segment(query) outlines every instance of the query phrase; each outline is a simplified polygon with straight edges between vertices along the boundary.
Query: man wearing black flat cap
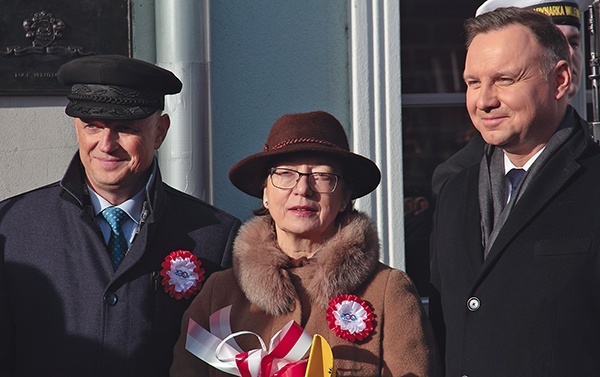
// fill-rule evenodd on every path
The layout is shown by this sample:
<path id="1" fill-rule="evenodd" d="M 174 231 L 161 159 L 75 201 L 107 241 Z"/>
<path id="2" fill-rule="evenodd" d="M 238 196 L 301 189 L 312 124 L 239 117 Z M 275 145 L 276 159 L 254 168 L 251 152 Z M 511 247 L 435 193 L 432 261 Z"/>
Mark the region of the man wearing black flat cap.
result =
<path id="1" fill-rule="evenodd" d="M 61 181 L 0 202 L 0 376 L 166 376 L 168 372 L 183 313 L 210 273 L 230 265 L 232 243 L 240 223 L 236 218 L 163 183 L 154 154 L 164 140 L 170 125 L 169 115 L 163 113 L 165 95 L 178 93 L 183 85 L 171 72 L 149 63 L 121 56 L 108 55 L 78 58 L 62 66 L 58 73 L 59 82 L 72 87 L 65 113 L 74 118 L 79 149 Z"/>

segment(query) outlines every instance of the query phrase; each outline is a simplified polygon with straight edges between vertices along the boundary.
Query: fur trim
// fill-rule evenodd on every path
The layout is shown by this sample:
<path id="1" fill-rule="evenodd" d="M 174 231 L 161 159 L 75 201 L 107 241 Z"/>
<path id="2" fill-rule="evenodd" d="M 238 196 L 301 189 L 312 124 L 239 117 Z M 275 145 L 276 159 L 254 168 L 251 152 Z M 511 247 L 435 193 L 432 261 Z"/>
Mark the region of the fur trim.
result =
<path id="1" fill-rule="evenodd" d="M 340 224 L 338 232 L 318 250 L 308 264 L 302 267 L 310 270 L 310 279 L 304 282 L 305 288 L 312 302 L 325 309 L 331 298 L 346 293 L 354 293 L 374 272 L 378 263 L 380 246 L 376 227 L 367 215 L 354 211 Z M 270 216 L 252 218 L 241 227 L 233 248 L 233 270 L 239 284 L 249 301 L 256 305 L 269 314 L 276 316 L 293 311 L 298 298 L 293 284 L 286 268 L 292 259 L 279 249 Z"/>

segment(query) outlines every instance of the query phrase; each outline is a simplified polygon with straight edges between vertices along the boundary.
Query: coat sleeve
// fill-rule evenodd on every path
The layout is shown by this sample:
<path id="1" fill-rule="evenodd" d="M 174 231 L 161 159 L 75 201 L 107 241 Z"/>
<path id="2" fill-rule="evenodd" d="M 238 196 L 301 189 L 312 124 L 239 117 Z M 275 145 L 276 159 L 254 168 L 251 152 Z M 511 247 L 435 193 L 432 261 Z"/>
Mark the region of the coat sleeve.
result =
<path id="1" fill-rule="evenodd" d="M 435 233 L 436 225 L 440 223 L 436 217 L 438 213 L 437 209 L 434 216 L 434 224 L 432 234 L 430 240 L 430 285 L 429 308 L 429 318 L 431 322 L 438 348 L 440 352 L 442 363 L 444 363 L 445 353 L 445 344 L 446 332 L 441 300 L 441 280 L 438 267 L 438 259 L 436 249 L 436 242 Z"/>
<path id="2" fill-rule="evenodd" d="M 437 266 L 437 259 L 433 253 L 431 255 L 431 281 L 429 301 L 429 316 L 436 339 L 437 345 L 443 360 L 445 352 L 445 323 L 443 317 L 442 303 L 441 302 L 439 276 Z"/>
<path id="3" fill-rule="evenodd" d="M 14 367 L 13 364 L 15 349 L 15 343 L 14 326 L 11 314 L 10 304 L 8 296 L 8 292 L 4 259 L 4 251 L 0 248 L 0 335 L 0 376 L 12 376 Z"/>
<path id="4" fill-rule="evenodd" d="M 440 362 L 431 326 L 417 292 L 413 284 L 404 272 L 397 270 L 392 270 L 389 275 L 388 281 L 386 285 L 384 306 L 382 343 L 383 357 L 382 376 L 441 376 Z"/>
<path id="5" fill-rule="evenodd" d="M 233 244 L 239 230 L 241 223 L 237 218 L 231 219 L 231 224 L 230 231 L 228 236 L 227 241 L 221 262 L 221 266 L 224 268 L 230 268 L 232 265 L 232 256 Z"/>
<path id="6" fill-rule="evenodd" d="M 209 367 L 206 363 L 187 351 L 185 347 L 188 325 L 190 318 L 204 328 L 208 330 L 212 296 L 216 281 L 219 273 L 213 273 L 208 279 L 202 289 L 184 314 L 181 325 L 181 330 L 179 338 L 174 348 L 174 354 L 173 363 L 170 370 L 170 377 L 188 377 L 209 376 Z"/>

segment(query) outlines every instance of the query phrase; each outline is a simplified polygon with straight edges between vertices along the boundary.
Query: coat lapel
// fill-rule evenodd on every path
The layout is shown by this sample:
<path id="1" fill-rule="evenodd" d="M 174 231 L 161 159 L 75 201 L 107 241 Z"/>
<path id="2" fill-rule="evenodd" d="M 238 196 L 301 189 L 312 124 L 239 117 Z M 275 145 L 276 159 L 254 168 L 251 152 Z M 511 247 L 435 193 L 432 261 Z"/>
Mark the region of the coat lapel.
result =
<path id="1" fill-rule="evenodd" d="M 465 198 L 463 203 L 467 203 L 465 208 L 464 219 L 465 226 L 464 233 L 466 235 L 465 244 L 467 251 L 467 256 L 472 275 L 470 276 L 476 276 L 480 270 L 483 262 L 483 253 L 481 216 L 478 197 L 479 187 L 479 165 L 469 170 L 467 181 L 468 185 L 464 191 Z"/>
<path id="2" fill-rule="evenodd" d="M 476 280 L 473 289 L 476 287 L 501 256 L 509 244 L 526 225 L 530 223 L 545 206 L 550 202 L 557 192 L 561 190 L 573 175 L 580 169 L 580 165 L 575 161 L 585 148 L 585 144 L 581 142 L 580 137 L 585 136 L 580 133 L 559 150 L 555 154 L 526 186 L 522 196 L 513 208 L 495 240 Z M 578 145 L 582 147 L 575 150 L 571 150 L 570 145 Z"/>

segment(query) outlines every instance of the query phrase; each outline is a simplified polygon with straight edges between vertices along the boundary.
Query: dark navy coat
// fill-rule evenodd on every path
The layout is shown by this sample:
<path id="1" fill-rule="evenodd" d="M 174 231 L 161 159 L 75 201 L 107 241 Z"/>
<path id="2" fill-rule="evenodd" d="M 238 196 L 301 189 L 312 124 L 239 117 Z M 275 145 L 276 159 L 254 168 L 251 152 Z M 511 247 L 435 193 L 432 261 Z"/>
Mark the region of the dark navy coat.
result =
<path id="1" fill-rule="evenodd" d="M 192 299 L 176 300 L 165 293 L 159 274 L 164 257 L 175 250 L 188 250 L 200 257 L 207 274 L 231 264 L 231 247 L 240 224 L 239 220 L 202 201 L 171 188 L 162 182 L 158 170 L 155 185 L 145 203 L 142 217 L 145 221 L 120 267 L 114 273 L 99 226 L 95 220 L 84 182 L 84 172 L 77 154 L 62 181 L 0 202 L 0 376 L 166 376 L 172 359 L 172 350 L 179 334 L 181 317 Z"/>
<path id="2" fill-rule="evenodd" d="M 440 342 L 445 345 L 447 376 L 493 377 L 498 376 L 558 377 L 569 376 L 600 376 L 600 149 L 591 139 L 584 123 L 574 111 L 569 110 L 564 121 L 577 125 L 579 130 L 553 155 L 533 178 L 510 214 L 484 262 L 478 199 L 479 165 L 473 165 L 450 177 L 441 190 L 435 217 L 432 246 L 432 282 L 435 288 L 430 301 L 430 314 Z"/>

